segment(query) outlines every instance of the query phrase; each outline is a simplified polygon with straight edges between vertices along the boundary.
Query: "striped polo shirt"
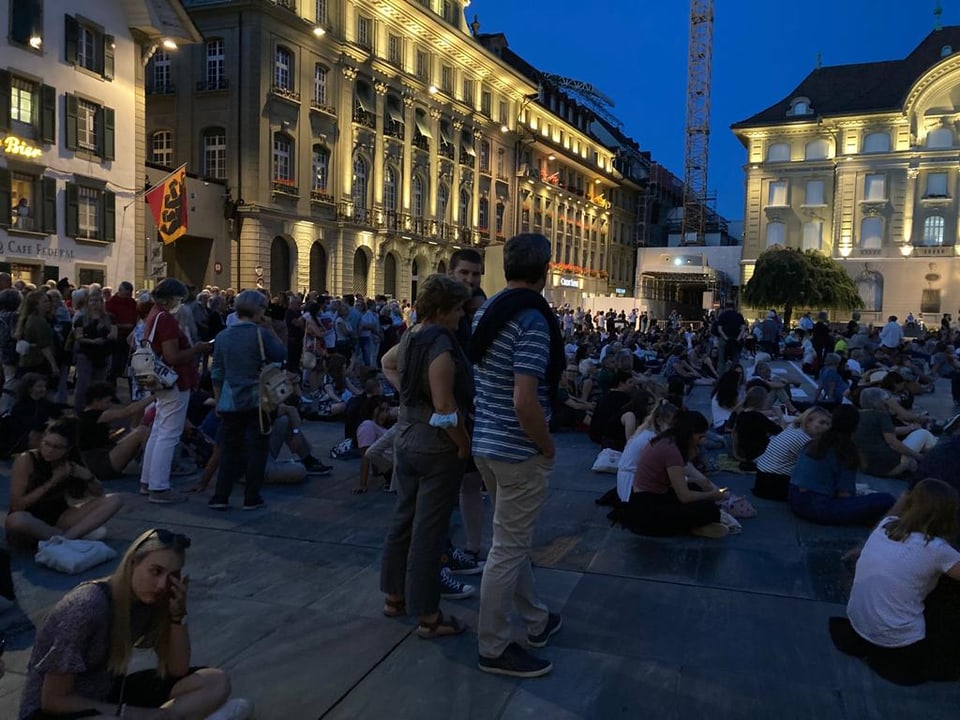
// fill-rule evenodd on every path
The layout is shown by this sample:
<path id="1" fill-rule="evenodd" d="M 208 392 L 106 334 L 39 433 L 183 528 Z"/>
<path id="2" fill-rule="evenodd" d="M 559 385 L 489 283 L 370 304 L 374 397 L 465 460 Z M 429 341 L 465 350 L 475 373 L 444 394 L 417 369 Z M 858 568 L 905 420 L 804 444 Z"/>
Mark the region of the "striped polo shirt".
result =
<path id="1" fill-rule="evenodd" d="M 476 421 L 472 443 L 472 455 L 499 461 L 517 463 L 536 455 L 539 451 L 536 445 L 528 438 L 520 427 L 513 404 L 514 373 L 538 377 L 538 399 L 548 421 L 551 416 L 548 387 L 545 380 L 550 350 L 550 331 L 545 319 L 536 309 L 525 309 L 506 323 L 474 370 L 476 393 Z M 474 327 L 489 304 L 489 300 L 476 314 Z"/>

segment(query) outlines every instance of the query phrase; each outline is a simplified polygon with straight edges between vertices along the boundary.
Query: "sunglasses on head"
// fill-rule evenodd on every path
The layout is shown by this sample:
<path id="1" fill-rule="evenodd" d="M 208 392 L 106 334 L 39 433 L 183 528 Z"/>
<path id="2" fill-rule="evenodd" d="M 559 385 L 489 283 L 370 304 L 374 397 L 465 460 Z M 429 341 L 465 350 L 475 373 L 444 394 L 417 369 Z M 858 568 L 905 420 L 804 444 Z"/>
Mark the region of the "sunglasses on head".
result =
<path id="1" fill-rule="evenodd" d="M 156 538 L 162 545 L 170 547 L 174 549 L 185 550 L 191 547 L 191 539 L 185 535 L 159 528 L 154 530 L 144 538 L 138 545 L 138 549 L 144 545 L 149 540 Z"/>

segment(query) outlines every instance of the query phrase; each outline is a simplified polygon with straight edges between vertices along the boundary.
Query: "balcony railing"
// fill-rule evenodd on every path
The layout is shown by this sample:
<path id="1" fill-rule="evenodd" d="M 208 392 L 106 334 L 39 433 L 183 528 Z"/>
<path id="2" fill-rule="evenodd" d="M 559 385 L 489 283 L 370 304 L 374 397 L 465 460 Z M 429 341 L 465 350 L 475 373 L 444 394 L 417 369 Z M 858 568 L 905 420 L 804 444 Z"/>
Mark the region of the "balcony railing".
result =
<path id="1" fill-rule="evenodd" d="M 353 115 L 353 122 L 372 129 L 376 128 L 376 114 L 355 107 Z"/>
<path id="2" fill-rule="evenodd" d="M 452 144 L 441 142 L 438 149 L 438 154 L 442 157 L 452 160 L 454 159 L 455 152 L 454 147 Z"/>
<path id="3" fill-rule="evenodd" d="M 473 167 L 475 159 L 475 155 L 472 155 L 465 150 L 461 148 L 459 155 L 459 164 L 464 166 Z"/>
<path id="4" fill-rule="evenodd" d="M 384 132 L 385 135 L 398 139 L 403 140 L 405 136 L 405 128 L 404 123 L 393 121 L 385 123 Z"/>
<path id="5" fill-rule="evenodd" d="M 336 116 L 336 111 L 334 107 L 321 103 L 315 99 L 311 100 L 310 107 L 311 110 L 321 112 L 332 116 Z"/>
<path id="6" fill-rule="evenodd" d="M 918 246 L 913 247 L 912 255 L 919 257 L 947 257 L 955 255 L 955 250 L 954 246 Z"/>
<path id="7" fill-rule="evenodd" d="M 334 203 L 334 197 L 326 192 L 325 190 L 311 190 L 311 194 L 310 196 L 311 202 L 317 203 L 332 204 Z"/>
<path id="8" fill-rule="evenodd" d="M 214 78 L 204 80 L 196 81 L 196 91 L 201 92 L 224 90 L 228 89 L 229 85 L 228 79 L 224 77 Z"/>
<path id="9" fill-rule="evenodd" d="M 274 180 L 273 182 L 272 189 L 274 193 L 281 194 L 293 197 L 299 197 L 299 189 L 292 181 L 282 180 Z"/>
<path id="10" fill-rule="evenodd" d="M 301 98 L 300 93 L 286 87 L 275 85 L 271 86 L 271 93 L 281 98 L 294 102 L 299 103 Z"/>
<path id="11" fill-rule="evenodd" d="M 164 84 L 154 84 L 147 87 L 146 95 L 170 95 L 175 94 L 176 88 L 174 84 L 170 83 Z"/>

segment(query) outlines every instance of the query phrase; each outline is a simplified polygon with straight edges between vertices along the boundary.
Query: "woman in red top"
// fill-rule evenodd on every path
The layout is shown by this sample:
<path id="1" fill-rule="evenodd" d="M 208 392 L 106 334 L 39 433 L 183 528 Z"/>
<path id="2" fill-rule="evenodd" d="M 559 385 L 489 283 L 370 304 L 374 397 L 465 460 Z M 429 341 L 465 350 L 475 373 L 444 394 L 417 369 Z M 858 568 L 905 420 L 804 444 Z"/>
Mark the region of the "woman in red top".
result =
<path id="1" fill-rule="evenodd" d="M 184 284 L 172 277 L 159 282 L 152 293 L 154 305 L 145 321 L 144 340 L 150 342 L 154 353 L 177 372 L 178 380 L 174 387 L 157 391 L 155 417 L 145 449 L 140 480 L 141 493 L 148 494 L 150 503 L 168 504 L 185 501 L 188 496 L 171 488 L 170 475 L 174 452 L 184 427 L 190 393 L 198 385 L 197 356 L 212 351 L 212 344 L 203 342 L 192 345 L 174 316 L 188 292 Z"/>
<path id="2" fill-rule="evenodd" d="M 709 428 L 709 423 L 703 415 L 697 412 L 686 411 L 681 413 L 672 427 L 654 438 L 640 456 L 634 478 L 633 491 L 626 513 L 630 521 L 623 523 L 639 534 L 661 536 L 675 535 L 687 532 L 707 537 L 724 537 L 727 531 L 721 523 L 717 502 L 724 500 L 724 491 L 718 489 L 704 476 L 688 465 L 689 459 L 695 455 Z"/>

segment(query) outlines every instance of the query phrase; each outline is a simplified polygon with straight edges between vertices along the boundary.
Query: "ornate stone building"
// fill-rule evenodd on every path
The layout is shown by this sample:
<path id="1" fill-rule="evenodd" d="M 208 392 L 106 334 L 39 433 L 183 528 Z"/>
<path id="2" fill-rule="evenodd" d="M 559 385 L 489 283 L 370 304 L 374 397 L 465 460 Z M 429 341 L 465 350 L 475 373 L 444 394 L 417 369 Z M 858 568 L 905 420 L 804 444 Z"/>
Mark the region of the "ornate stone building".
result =
<path id="1" fill-rule="evenodd" d="M 225 208 L 234 242 L 230 259 L 219 259 L 230 271 L 217 283 L 283 289 L 378 293 L 412 299 L 419 279 L 444 268 L 457 247 L 491 248 L 488 266 L 496 274 L 497 245 L 519 229 L 546 232 L 557 244 L 557 262 L 577 269 L 565 275 L 578 291 L 605 294 L 622 285 L 632 293 L 635 204 L 618 190 L 624 182 L 618 153 L 588 132 L 592 115 L 572 101 L 559 102 L 542 87 L 533 68 L 504 53 L 506 42 L 492 42 L 466 25 L 462 0 L 185 0 L 206 42 L 177 56 L 156 55 L 147 70 L 149 116 L 147 138 L 152 163 L 173 168 L 186 161 L 190 172 L 227 181 Z"/>
<path id="2" fill-rule="evenodd" d="M 960 209 L 960 173 L 957 162 L 960 145 L 960 52 L 960 26 L 932 31 L 905 59 L 815 69 L 786 98 L 732 127 L 747 150 L 743 282 L 751 277 L 756 257 L 766 248 L 776 244 L 822 251 L 837 258 L 855 280 L 865 301 L 864 318 L 878 321 L 890 314 L 925 313 L 927 322 L 937 322 L 941 313 L 954 313 L 960 302 L 960 259 L 957 255 Z"/>

